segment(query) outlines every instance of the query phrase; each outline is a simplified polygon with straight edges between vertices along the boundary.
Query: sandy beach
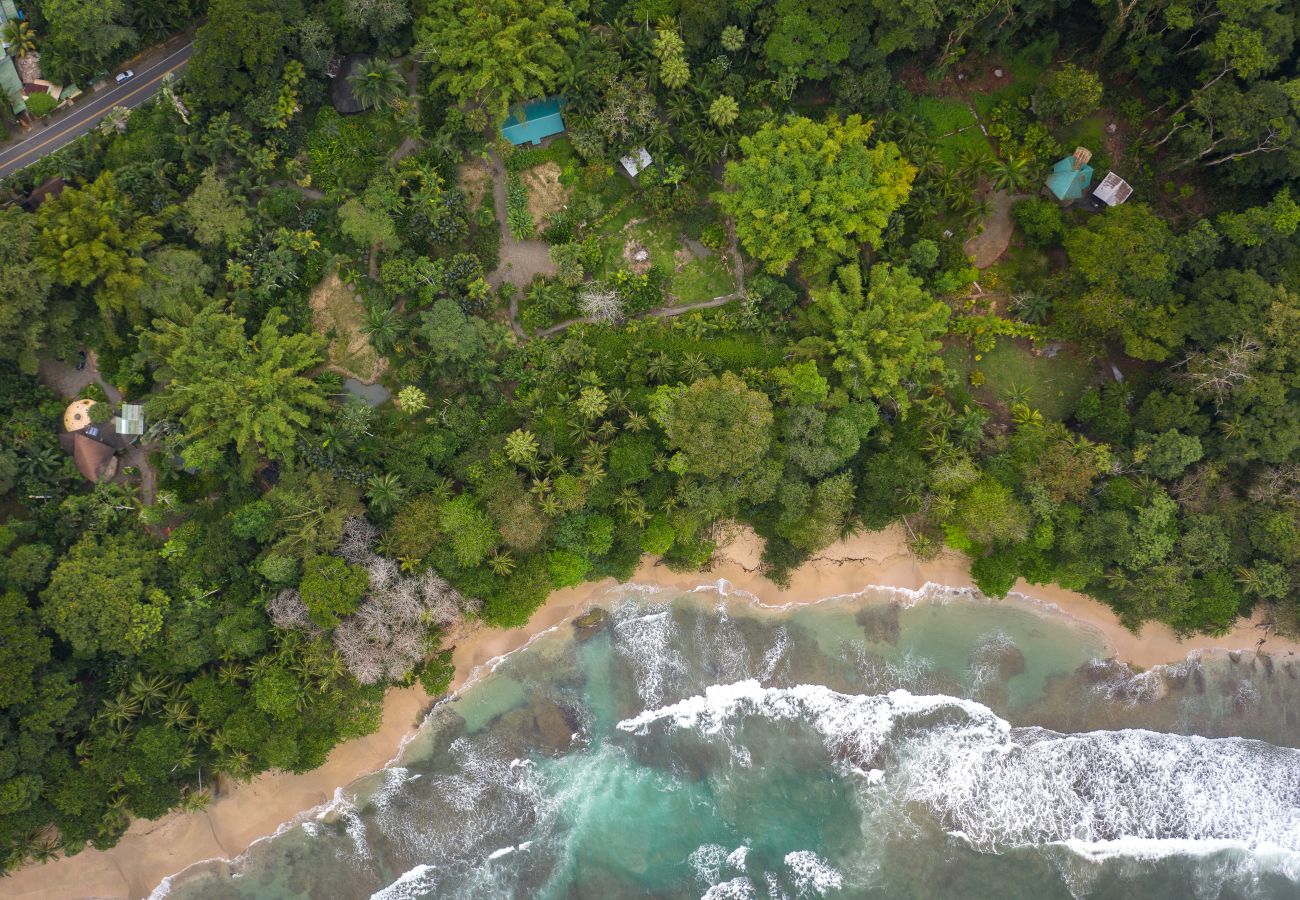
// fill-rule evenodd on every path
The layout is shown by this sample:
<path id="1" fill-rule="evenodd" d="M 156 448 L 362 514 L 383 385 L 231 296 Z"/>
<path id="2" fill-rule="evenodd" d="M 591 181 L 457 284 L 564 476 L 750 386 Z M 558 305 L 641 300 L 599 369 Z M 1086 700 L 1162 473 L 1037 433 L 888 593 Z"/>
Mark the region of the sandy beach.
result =
<path id="1" fill-rule="evenodd" d="M 418 686 L 386 692 L 382 725 L 375 734 L 337 746 L 322 767 L 302 775 L 279 773 L 263 775 L 246 784 L 228 785 L 204 812 L 174 813 L 154 821 L 135 821 L 117 846 L 29 867 L 0 880 L 0 895 L 9 898 L 147 898 L 164 879 L 204 860 L 233 859 L 258 839 L 331 800 L 337 789 L 393 760 L 432 706 L 432 699 Z M 793 574 L 789 586 L 782 589 L 758 574 L 761 540 L 743 529 L 722 549 L 709 572 L 675 573 L 648 557 L 633 578 L 634 583 L 681 590 L 725 581 L 727 591 L 746 592 L 762 605 L 773 607 L 812 603 L 886 586 L 911 594 L 928 586 L 971 589 L 966 557 L 951 551 L 924 563 L 908 552 L 901 527 L 856 536 L 823 551 Z M 1257 621 L 1243 621 L 1221 638 L 1196 637 L 1183 642 L 1169 628 L 1149 622 L 1137 636 L 1123 628 L 1110 608 L 1081 594 L 1050 586 L 1020 584 L 1006 602 L 1051 615 L 1063 615 L 1100 635 L 1116 658 L 1143 668 L 1184 659 L 1190 651 L 1264 651 L 1277 655 L 1300 652 L 1300 644 L 1269 635 Z M 454 690 L 489 672 L 499 658 L 524 646 L 539 635 L 572 619 L 618 586 L 607 580 L 555 592 L 524 627 L 507 631 L 476 629 L 456 641 Z"/>

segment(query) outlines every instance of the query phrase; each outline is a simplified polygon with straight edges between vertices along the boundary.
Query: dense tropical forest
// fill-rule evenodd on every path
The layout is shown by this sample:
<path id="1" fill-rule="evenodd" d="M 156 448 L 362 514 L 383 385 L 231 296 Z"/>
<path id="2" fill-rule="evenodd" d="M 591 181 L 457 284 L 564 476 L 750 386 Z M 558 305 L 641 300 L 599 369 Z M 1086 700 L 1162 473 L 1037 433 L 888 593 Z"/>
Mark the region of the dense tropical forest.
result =
<path id="1" fill-rule="evenodd" d="M 775 580 L 848 532 L 903 523 L 920 558 L 960 549 L 985 593 L 1004 595 L 1019 578 L 1087 591 L 1135 626 L 1149 619 L 1211 634 L 1261 609 L 1280 631 L 1300 630 L 1300 212 L 1300 15 L 1284 0 L 204 0 L 28 0 L 22 37 L 50 74 L 81 84 L 177 29 L 196 29 L 190 66 L 142 108 L 112 110 L 89 136 L 9 177 L 0 194 L 0 827 L 5 867 L 117 841 L 130 819 L 208 803 L 214 779 L 317 767 L 334 744 L 376 728 L 384 686 L 421 681 L 435 695 L 450 681 L 446 638 L 467 622 L 517 626 L 556 588 L 631 574 L 645 553 L 685 570 L 705 567 L 726 531 L 745 523 L 765 539 L 764 570 Z M 100 425 L 141 404 L 145 431 L 118 454 L 115 475 L 89 480 L 59 442 L 69 401 Z M 1132 187 L 1127 203 L 1060 203 L 1043 193 L 1044 177 L 1078 148 Z M 539 146 L 512 146 L 501 126 L 533 127 L 524 103 L 560 98 L 565 129 Z"/>

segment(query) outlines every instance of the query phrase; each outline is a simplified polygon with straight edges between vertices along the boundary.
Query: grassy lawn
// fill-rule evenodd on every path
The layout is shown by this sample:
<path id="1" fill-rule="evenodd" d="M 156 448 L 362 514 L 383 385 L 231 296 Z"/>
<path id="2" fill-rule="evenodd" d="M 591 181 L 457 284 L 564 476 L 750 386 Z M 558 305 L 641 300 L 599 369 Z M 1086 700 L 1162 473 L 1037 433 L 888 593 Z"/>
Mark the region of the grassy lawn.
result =
<path id="1" fill-rule="evenodd" d="M 1012 291 L 1039 289 L 1052 274 L 1052 261 L 1042 250 L 1013 241 L 998 262 L 991 269 L 996 273 L 999 285 L 1008 287 Z"/>
<path id="2" fill-rule="evenodd" d="M 1073 411 L 1078 400 L 1097 374 L 1097 367 L 1065 347 L 1053 358 L 1032 354 L 1027 341 L 1015 341 L 1004 338 L 977 364 L 987 380 L 976 393 L 981 401 L 990 404 L 1000 402 L 1004 404 L 1008 395 L 1018 389 L 1025 393 L 1030 406 L 1040 411 L 1047 421 L 1062 421 Z"/>
<path id="3" fill-rule="evenodd" d="M 623 252 L 632 241 L 649 254 L 647 261 L 670 274 L 667 290 L 671 295 L 669 301 L 684 304 L 698 302 L 727 294 L 735 290 L 735 278 L 728 269 L 724 256 L 714 253 L 699 259 L 690 251 L 682 239 L 684 229 L 676 219 L 653 219 L 639 202 L 633 201 L 618 215 L 605 225 L 601 239 L 603 254 L 602 267 L 593 275 L 602 279 L 618 269 L 631 267 Z"/>
<path id="4" fill-rule="evenodd" d="M 966 103 L 958 99 L 927 96 L 913 97 L 909 102 L 901 106 L 900 111 L 905 115 L 914 115 L 924 120 L 933 136 L 938 137 L 976 124 L 975 118 Z"/>
<path id="5" fill-rule="evenodd" d="M 1015 54 L 1004 67 L 1010 75 L 1011 83 L 992 91 L 972 95 L 972 102 L 981 117 L 988 117 L 996 105 L 1005 100 L 1013 100 L 1031 95 L 1037 87 L 1055 46 L 1054 39 L 1034 43 Z"/>
<path id="6" fill-rule="evenodd" d="M 1105 112 L 1098 112 L 1077 122 L 1056 129 L 1053 136 L 1058 140 L 1065 153 L 1072 152 L 1075 147 L 1082 146 L 1091 150 L 1093 155 L 1091 161 L 1095 173 L 1094 182 L 1099 182 L 1111 165 L 1107 148 L 1107 140 L 1105 126 L 1109 118 Z"/>
<path id="7" fill-rule="evenodd" d="M 991 149 L 991 145 L 981 131 L 969 106 L 960 99 L 923 96 L 913 98 L 899 109 L 905 114 L 917 116 L 925 122 L 936 151 L 946 166 L 955 167 L 966 150 Z"/>

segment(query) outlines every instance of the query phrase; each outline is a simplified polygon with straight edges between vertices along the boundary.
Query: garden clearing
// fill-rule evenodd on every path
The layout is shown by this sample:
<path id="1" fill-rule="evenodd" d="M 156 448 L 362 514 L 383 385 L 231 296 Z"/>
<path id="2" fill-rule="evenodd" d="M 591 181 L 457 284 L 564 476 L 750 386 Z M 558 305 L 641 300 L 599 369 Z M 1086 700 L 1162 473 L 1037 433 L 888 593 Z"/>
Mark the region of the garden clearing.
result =
<path id="1" fill-rule="evenodd" d="M 540 228 L 544 228 L 550 216 L 566 207 L 572 191 L 561 183 L 561 168 L 556 162 L 548 161 L 524 170 L 520 175 L 528 191 L 528 208 L 533 220 Z"/>
<path id="2" fill-rule="evenodd" d="M 386 369 L 387 363 L 373 348 L 367 335 L 361 331 L 364 321 L 364 310 L 352 287 L 344 283 L 336 270 L 330 272 L 312 291 L 309 298 L 315 330 L 329 339 L 328 356 L 328 369 L 346 377 L 352 377 L 365 384 L 374 384 Z"/>

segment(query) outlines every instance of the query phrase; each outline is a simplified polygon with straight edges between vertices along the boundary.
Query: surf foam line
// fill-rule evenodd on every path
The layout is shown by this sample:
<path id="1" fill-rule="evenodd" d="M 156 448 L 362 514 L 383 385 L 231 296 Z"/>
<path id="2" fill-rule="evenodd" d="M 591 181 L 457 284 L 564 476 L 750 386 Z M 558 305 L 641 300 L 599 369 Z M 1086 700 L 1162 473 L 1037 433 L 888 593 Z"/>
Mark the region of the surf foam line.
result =
<path id="1" fill-rule="evenodd" d="M 733 744 L 745 719 L 797 722 L 819 734 L 833 761 L 865 791 L 885 791 L 890 807 L 921 806 L 949 834 L 984 852 L 1057 844 L 1093 861 L 1205 854 L 1240 848 L 1287 877 L 1300 881 L 1300 751 L 1242 738 L 1213 739 L 1136 730 L 1063 734 L 1036 727 L 1014 727 L 978 702 L 944 695 L 915 695 L 902 689 L 879 695 L 849 695 L 816 684 L 773 689 L 748 680 L 708 687 L 704 693 L 618 722 L 618 730 L 635 735 L 687 731 L 732 744 L 742 766 L 749 750 Z"/>

